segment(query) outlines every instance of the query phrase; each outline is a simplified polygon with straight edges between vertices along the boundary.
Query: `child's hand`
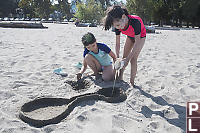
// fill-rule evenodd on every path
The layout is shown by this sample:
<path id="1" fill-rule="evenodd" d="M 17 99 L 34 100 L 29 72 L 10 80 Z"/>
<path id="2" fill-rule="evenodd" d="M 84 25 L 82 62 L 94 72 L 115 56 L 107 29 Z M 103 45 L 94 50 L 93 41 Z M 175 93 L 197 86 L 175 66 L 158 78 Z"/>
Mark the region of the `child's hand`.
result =
<path id="1" fill-rule="evenodd" d="M 127 66 L 129 61 L 128 58 L 126 58 L 122 59 L 122 60 L 124 64 L 123 63 L 123 68 L 125 68 Z"/>
<path id="2" fill-rule="evenodd" d="M 82 76 L 82 73 L 78 73 L 76 74 L 77 76 L 77 80 L 80 80 Z"/>
<path id="3" fill-rule="evenodd" d="M 118 70 L 123 68 L 124 64 L 123 60 L 119 58 L 118 57 L 114 65 L 115 69 Z"/>

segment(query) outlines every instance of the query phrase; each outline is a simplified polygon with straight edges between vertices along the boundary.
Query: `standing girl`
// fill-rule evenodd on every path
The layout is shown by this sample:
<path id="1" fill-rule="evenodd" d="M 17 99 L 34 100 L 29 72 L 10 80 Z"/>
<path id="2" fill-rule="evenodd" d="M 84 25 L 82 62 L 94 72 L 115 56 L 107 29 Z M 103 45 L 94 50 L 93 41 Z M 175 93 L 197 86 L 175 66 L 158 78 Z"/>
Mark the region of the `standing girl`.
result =
<path id="1" fill-rule="evenodd" d="M 115 28 L 116 38 L 116 49 L 115 47 L 117 58 L 119 58 L 120 46 L 120 33 L 127 35 L 127 36 L 124 48 L 123 56 L 124 66 L 120 71 L 119 75 L 119 79 L 123 80 L 123 75 L 125 67 L 128 65 L 128 64 L 130 60 L 131 66 L 130 84 L 134 85 L 134 80 L 136 75 L 137 69 L 137 59 L 140 53 L 140 52 L 144 45 L 146 37 L 146 30 L 142 20 L 139 16 L 133 15 L 129 15 L 127 10 L 118 6 L 113 6 L 107 10 L 107 13 L 104 19 L 104 24 L 105 30 L 109 30 L 112 26 L 113 27 Z"/>

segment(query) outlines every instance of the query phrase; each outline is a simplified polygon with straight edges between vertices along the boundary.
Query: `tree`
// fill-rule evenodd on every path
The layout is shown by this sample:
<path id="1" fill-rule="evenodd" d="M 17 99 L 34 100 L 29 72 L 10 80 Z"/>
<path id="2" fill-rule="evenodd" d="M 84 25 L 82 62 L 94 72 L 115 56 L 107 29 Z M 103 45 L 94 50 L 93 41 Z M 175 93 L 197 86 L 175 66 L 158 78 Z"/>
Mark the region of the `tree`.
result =
<path id="1" fill-rule="evenodd" d="M 5 17 L 9 15 L 11 13 L 13 13 L 14 15 L 15 11 L 16 7 L 17 9 L 17 2 L 12 0 L 0 0 L 0 17 Z"/>
<path id="2" fill-rule="evenodd" d="M 23 9 L 25 14 L 30 14 L 30 17 L 37 17 L 44 18 L 48 18 L 51 12 L 52 12 L 51 8 L 51 4 L 50 0 L 21 0 L 19 3 L 19 7 Z"/>
<path id="3" fill-rule="evenodd" d="M 52 12 L 50 6 L 51 8 L 51 4 L 50 0 L 34 0 L 35 14 L 35 15 L 40 17 L 41 18 L 48 18 L 51 12 Z"/>
<path id="4" fill-rule="evenodd" d="M 148 23 L 146 22 L 149 21 L 153 19 L 152 17 L 153 11 L 153 4 L 152 0 L 127 0 L 126 5 L 127 8 L 130 14 L 135 14 L 139 16 L 143 19 L 144 23 Z"/>
<path id="5" fill-rule="evenodd" d="M 160 0 L 156 1 L 153 1 L 153 5 L 156 5 L 154 7 L 153 16 L 154 20 L 158 23 L 159 23 L 159 26 L 163 26 L 163 24 L 166 19 L 167 17 L 168 19 L 168 8 L 166 3 L 165 0 Z"/>
<path id="6" fill-rule="evenodd" d="M 19 5 L 20 8 L 23 9 L 24 14 L 28 17 L 33 17 L 34 15 L 34 5 L 33 0 L 21 0 L 18 5 Z"/>
<path id="7" fill-rule="evenodd" d="M 153 20 L 161 26 L 164 24 L 169 24 L 182 27 L 182 22 L 187 22 L 187 26 L 189 27 L 189 23 L 191 23 L 194 28 L 195 24 L 196 26 L 200 26 L 200 16 L 199 18 L 200 10 L 200 1 L 198 0 L 127 0 L 126 6 L 130 14 L 136 14 L 140 16 L 145 21 Z"/>
<path id="8" fill-rule="evenodd" d="M 183 15 L 184 19 L 187 23 L 187 27 L 189 27 L 189 24 L 191 21 L 193 28 L 196 24 L 198 27 L 200 22 L 199 19 L 200 5 L 200 1 L 198 0 L 185 0 L 182 8 L 183 10 Z"/>
<path id="9" fill-rule="evenodd" d="M 113 5 L 110 3 L 114 2 L 115 3 L 117 1 L 113 0 L 96 0 L 96 2 L 100 2 L 101 6 L 104 11 L 110 6 Z"/>
<path id="10" fill-rule="evenodd" d="M 96 2 L 93 0 L 87 0 L 86 3 L 78 3 L 77 6 L 77 11 L 75 15 L 75 17 L 76 17 L 80 20 L 82 20 L 86 22 L 90 22 L 92 23 L 96 21 L 96 22 L 100 23 L 101 18 L 103 17 L 104 13 L 102 6 L 100 3 L 101 2 Z"/>
<path id="11" fill-rule="evenodd" d="M 71 7 L 68 1 L 69 0 L 58 0 L 58 11 L 60 12 L 69 19 L 70 17 L 71 19 L 72 14 L 70 12 Z"/>

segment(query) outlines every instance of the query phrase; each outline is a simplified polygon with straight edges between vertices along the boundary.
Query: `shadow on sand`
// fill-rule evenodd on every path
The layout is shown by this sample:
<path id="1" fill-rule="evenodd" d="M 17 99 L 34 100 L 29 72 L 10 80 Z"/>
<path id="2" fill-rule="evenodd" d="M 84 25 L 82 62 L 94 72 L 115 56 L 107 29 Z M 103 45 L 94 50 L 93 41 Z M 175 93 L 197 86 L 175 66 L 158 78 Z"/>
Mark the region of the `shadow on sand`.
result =
<path id="1" fill-rule="evenodd" d="M 154 111 L 147 107 L 148 106 L 144 106 L 141 108 L 141 112 L 138 113 L 142 113 L 146 118 L 151 118 L 153 114 L 159 115 L 159 116 L 163 118 L 169 123 L 175 126 L 180 128 L 185 131 L 186 131 L 186 107 L 181 106 L 176 104 L 172 104 L 166 103 L 168 102 L 164 100 L 161 96 L 155 97 L 150 94 L 149 94 L 145 92 L 138 86 L 134 86 L 134 88 L 138 89 L 141 93 L 143 95 L 147 97 L 147 98 L 151 98 L 152 100 L 153 101 L 158 104 L 164 106 L 166 105 L 175 109 L 176 113 L 178 114 L 178 118 L 172 119 L 166 118 L 164 114 L 166 112 L 158 111 Z"/>
<path id="2" fill-rule="evenodd" d="M 114 81 L 103 81 L 101 74 L 99 78 L 98 76 L 98 79 L 95 79 L 95 77 L 90 75 L 88 75 L 88 76 L 83 78 L 83 80 L 87 78 L 89 78 L 93 83 L 94 81 L 94 84 L 102 88 L 105 88 L 105 86 L 108 87 L 113 87 L 114 83 Z M 131 87 L 128 83 L 122 80 L 116 80 L 115 87 L 119 87 L 123 89 L 125 91 L 129 88 Z"/>

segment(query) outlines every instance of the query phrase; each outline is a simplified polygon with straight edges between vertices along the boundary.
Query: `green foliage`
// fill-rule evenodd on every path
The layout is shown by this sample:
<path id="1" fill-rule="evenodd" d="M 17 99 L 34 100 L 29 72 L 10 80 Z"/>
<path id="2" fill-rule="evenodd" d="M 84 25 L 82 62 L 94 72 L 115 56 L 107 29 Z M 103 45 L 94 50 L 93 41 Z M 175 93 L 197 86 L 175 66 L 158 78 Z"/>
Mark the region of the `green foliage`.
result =
<path id="1" fill-rule="evenodd" d="M 190 19 L 188 20 L 192 19 L 196 19 L 194 18 L 200 17 L 200 16 L 200 14 L 198 14 L 197 13 L 199 9 L 200 5 L 200 1 L 198 0 L 186 0 L 188 1 L 184 1 L 183 8 L 183 12 L 185 19 Z M 199 15 L 199 16 L 196 16 L 198 15 Z"/>
<path id="2" fill-rule="evenodd" d="M 76 19 L 77 18 L 72 18 L 70 19 L 74 22 Z"/>
<path id="3" fill-rule="evenodd" d="M 107 8 L 108 7 L 112 5 L 111 3 L 113 2 L 115 4 L 119 3 L 118 2 L 114 0 L 95 0 L 100 3 L 103 10 L 105 11 Z"/>
<path id="4" fill-rule="evenodd" d="M 82 20 L 86 22 L 100 22 L 101 18 L 103 17 L 104 13 L 102 6 L 100 3 L 93 0 L 87 0 L 86 3 L 80 3 L 80 1 L 77 5 L 77 11 L 75 15 L 75 17 L 76 17 L 80 20 Z"/>
<path id="5" fill-rule="evenodd" d="M 191 24 L 199 26 L 200 24 L 200 19 L 199 15 L 200 11 L 200 1 L 198 0 L 127 0 L 126 5 L 127 8 L 130 14 L 135 14 L 141 17 L 144 21 L 146 24 L 148 21 L 152 21 L 156 22 L 162 26 L 163 22 L 165 24 L 169 24 L 173 25 L 175 21 L 176 25 L 177 26 L 178 26 L 178 22 L 180 27 L 183 21 L 184 21 L 188 23 L 190 22 Z"/>
<path id="6" fill-rule="evenodd" d="M 38 13 L 38 16 L 41 18 L 48 18 L 51 12 L 50 7 L 51 7 L 51 3 L 50 0 L 42 0 L 36 4 L 39 4 L 35 6 L 37 7 L 34 9 L 36 9 L 36 13 Z"/>
<path id="7" fill-rule="evenodd" d="M 71 7 L 69 3 L 68 4 L 68 0 L 58 0 L 58 4 L 59 3 L 56 8 L 58 9 L 56 10 L 62 13 L 63 13 L 64 16 L 67 16 L 67 18 L 71 18 L 72 14 L 70 12 Z"/>
<path id="8" fill-rule="evenodd" d="M 15 9 L 17 8 L 17 2 L 16 2 L 12 0 L 0 0 L 0 17 L 6 17 L 11 13 L 15 13 Z"/>
<path id="9" fill-rule="evenodd" d="M 51 8 L 51 4 L 50 0 L 22 0 L 19 2 L 19 6 L 22 10 L 23 8 L 24 13 L 26 14 L 30 14 L 30 17 L 37 17 L 44 18 L 48 18 L 49 14 L 52 12 Z"/>
<path id="10" fill-rule="evenodd" d="M 151 20 L 152 18 L 153 10 L 154 6 L 153 5 L 153 1 L 151 0 L 127 0 L 127 2 L 126 6 L 130 14 L 135 14 L 141 17 L 142 17 L 145 22 L 148 20 Z"/>
<path id="11" fill-rule="evenodd" d="M 53 6 L 50 0 L 21 0 L 19 3 L 19 7 L 22 8 L 25 14 L 30 14 L 31 17 L 37 17 L 44 18 L 48 18 L 50 14 L 54 12 L 54 11 L 58 11 L 62 13 L 64 15 L 62 16 L 67 16 L 67 18 L 71 17 L 70 8 L 71 8 L 69 2 L 68 4 L 68 0 L 58 0 L 58 4 L 54 5 Z"/>
<path id="12" fill-rule="evenodd" d="M 24 14 L 29 14 L 30 17 L 34 16 L 34 11 L 33 4 L 34 6 L 33 0 L 21 0 L 18 5 L 22 10 L 23 8 Z"/>

